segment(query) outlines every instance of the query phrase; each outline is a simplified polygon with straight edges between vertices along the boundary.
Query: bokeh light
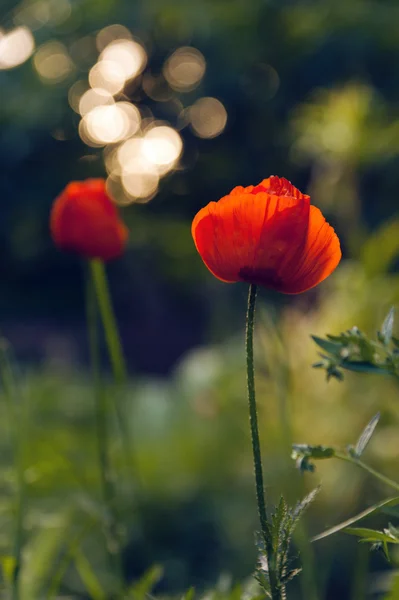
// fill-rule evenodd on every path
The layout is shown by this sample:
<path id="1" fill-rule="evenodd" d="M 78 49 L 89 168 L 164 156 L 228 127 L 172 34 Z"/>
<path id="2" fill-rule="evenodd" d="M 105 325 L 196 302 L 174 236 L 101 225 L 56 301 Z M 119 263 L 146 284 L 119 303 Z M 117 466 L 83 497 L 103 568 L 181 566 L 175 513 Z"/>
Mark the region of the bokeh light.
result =
<path id="1" fill-rule="evenodd" d="M 46 25 L 54 26 L 59 25 L 68 19 L 72 13 L 72 8 L 70 0 L 25 0 L 16 8 L 14 19 L 15 23 L 25 26 L 32 30 L 36 30 Z"/>
<path id="2" fill-rule="evenodd" d="M 48 83 L 57 83 L 66 79 L 74 70 L 75 66 L 65 46 L 59 42 L 55 41 L 50 41 L 38 48 L 33 60 L 35 68 L 42 80 Z"/>
<path id="3" fill-rule="evenodd" d="M 127 140 L 118 148 L 116 152 L 111 152 L 106 159 L 106 163 L 111 175 L 120 177 L 123 188 L 125 192 L 131 201 L 149 201 L 157 191 L 160 177 L 157 166 L 146 158 L 144 151 L 144 138 L 140 137 L 136 137 Z"/>
<path id="4" fill-rule="evenodd" d="M 112 61 L 101 60 L 93 66 L 89 73 L 89 82 L 92 88 L 101 88 L 109 92 L 114 95 L 121 91 L 124 86 L 126 79 L 123 67 Z"/>
<path id="5" fill-rule="evenodd" d="M 35 42 L 32 34 L 28 27 L 20 26 L 7 33 L 0 32 L 0 69 L 8 69 L 13 68 L 25 62 L 30 57 L 34 50 L 35 46 Z"/>
<path id="6" fill-rule="evenodd" d="M 173 92 L 165 78 L 162 74 L 156 76 L 150 73 L 144 73 L 142 81 L 142 87 L 147 96 L 153 100 L 160 102 L 167 102 L 173 98 Z"/>
<path id="7" fill-rule="evenodd" d="M 75 112 L 80 114 L 80 108 L 79 110 L 80 101 L 82 97 L 89 89 L 87 81 L 83 80 L 79 80 L 71 84 L 73 85 L 69 88 L 68 95 L 68 100 L 71 107 Z"/>
<path id="8" fill-rule="evenodd" d="M 86 91 L 80 98 L 78 105 L 78 112 L 83 116 L 90 112 L 92 110 L 99 106 L 111 105 L 115 103 L 114 99 L 111 93 L 101 88 L 93 88 Z"/>
<path id="9" fill-rule="evenodd" d="M 191 47 L 183 47 L 176 50 L 166 61 L 163 69 L 163 73 L 170 86 L 177 91 L 187 92 L 192 90 L 198 86 L 205 73 L 206 65 L 205 59 L 201 52 L 195 48 Z"/>
<path id="10" fill-rule="evenodd" d="M 130 171 L 124 171 L 122 174 L 122 182 L 125 192 L 134 200 L 147 201 L 151 199 L 158 189 L 159 176 L 145 160 L 137 160 Z"/>
<path id="11" fill-rule="evenodd" d="M 142 152 L 144 157 L 151 163 L 161 169 L 170 170 L 180 156 L 182 151 L 183 145 L 182 140 L 178 132 L 168 126 L 163 125 L 153 127 L 146 132 L 142 143 Z"/>
<path id="12" fill-rule="evenodd" d="M 204 97 L 196 101 L 189 109 L 189 117 L 193 131 L 198 137 L 205 138 L 214 138 L 222 133 L 227 123 L 227 112 L 223 104 L 215 98 L 209 97 Z"/>
<path id="13" fill-rule="evenodd" d="M 124 80 L 127 81 L 138 75 L 145 67 L 147 60 L 147 56 L 146 52 L 142 46 L 133 40 L 115 40 L 108 45 L 102 52 L 100 56 L 100 61 L 105 61 L 113 63 L 123 70 Z"/>
<path id="14" fill-rule="evenodd" d="M 96 44 L 98 52 L 102 52 L 109 44 L 116 40 L 129 40 L 133 38 L 130 32 L 125 26 L 118 24 L 113 24 L 103 28 L 99 31 L 96 37 Z"/>
<path id="15" fill-rule="evenodd" d="M 115 143 L 120 141 L 130 134 L 131 128 L 129 117 L 125 109 L 119 106 L 119 102 L 112 105 L 101 105 L 94 108 L 84 116 L 82 120 L 85 133 L 88 139 L 96 145 L 104 145 L 110 143 Z"/>

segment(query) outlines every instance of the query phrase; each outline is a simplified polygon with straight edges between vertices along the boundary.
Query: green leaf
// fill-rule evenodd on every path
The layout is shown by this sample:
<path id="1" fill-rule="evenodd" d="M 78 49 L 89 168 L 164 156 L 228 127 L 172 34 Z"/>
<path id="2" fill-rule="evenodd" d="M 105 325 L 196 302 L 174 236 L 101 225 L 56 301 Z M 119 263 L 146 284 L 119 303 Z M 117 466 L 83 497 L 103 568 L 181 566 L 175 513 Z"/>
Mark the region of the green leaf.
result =
<path id="1" fill-rule="evenodd" d="M 399 539 L 391 535 L 388 530 L 384 531 L 384 532 L 376 530 L 365 528 L 353 528 L 349 527 L 344 529 L 344 533 L 351 535 L 362 538 L 362 541 L 367 542 L 381 542 L 399 544 Z"/>
<path id="2" fill-rule="evenodd" d="M 195 589 L 194 587 L 190 587 L 185 593 L 182 597 L 182 600 L 194 600 L 195 594 Z"/>
<path id="3" fill-rule="evenodd" d="M 394 322 L 395 310 L 392 306 L 382 325 L 381 330 L 382 340 L 385 345 L 389 344 L 392 338 Z"/>
<path id="4" fill-rule="evenodd" d="M 147 570 L 138 582 L 136 581 L 129 589 L 129 597 L 135 600 L 145 600 L 152 591 L 156 584 L 159 582 L 163 575 L 163 569 L 160 565 L 155 565 Z"/>
<path id="5" fill-rule="evenodd" d="M 334 448 L 321 445 L 314 446 L 305 444 L 292 444 L 292 458 L 297 459 L 301 457 L 305 457 L 317 459 L 327 459 L 333 457 L 335 454 L 335 450 Z"/>
<path id="6" fill-rule="evenodd" d="M 304 497 L 302 501 L 298 502 L 294 509 L 292 514 L 293 518 L 297 521 L 303 514 L 314 500 L 320 489 L 320 487 L 317 487 Z"/>
<path id="7" fill-rule="evenodd" d="M 77 571 L 88 593 L 93 600 L 106 600 L 107 596 L 101 585 L 88 560 L 80 549 L 76 547 L 75 551 L 74 560 Z"/>
<path id="8" fill-rule="evenodd" d="M 365 428 L 360 436 L 356 445 L 352 452 L 352 455 L 357 458 L 361 456 L 368 444 L 380 419 L 380 412 L 378 412 L 370 421 Z"/>
<path id="9" fill-rule="evenodd" d="M 356 523 L 362 519 L 372 514 L 379 512 L 382 508 L 394 506 L 399 505 L 399 495 L 380 502 L 373 505 L 367 509 L 343 522 L 330 528 L 319 534 L 315 536 L 310 540 L 313 542 L 318 541 L 347 528 Z"/>
<path id="10" fill-rule="evenodd" d="M 313 336 L 311 336 L 314 342 L 325 351 L 336 356 L 339 356 L 341 351 L 343 347 L 342 343 L 335 342 L 320 338 L 312 335 Z"/>
<path id="11" fill-rule="evenodd" d="M 384 367 L 375 365 L 373 363 L 362 361 L 358 361 L 350 362 L 347 360 L 343 360 L 339 366 L 348 370 L 356 372 L 360 372 L 378 374 L 388 374 L 388 370 Z"/>

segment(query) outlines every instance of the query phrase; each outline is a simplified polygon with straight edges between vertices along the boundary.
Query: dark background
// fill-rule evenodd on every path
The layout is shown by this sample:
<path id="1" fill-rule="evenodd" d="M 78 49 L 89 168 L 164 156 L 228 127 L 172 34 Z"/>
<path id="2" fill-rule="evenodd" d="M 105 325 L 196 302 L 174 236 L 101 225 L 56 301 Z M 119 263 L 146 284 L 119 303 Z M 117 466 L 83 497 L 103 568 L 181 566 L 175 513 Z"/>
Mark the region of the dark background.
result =
<path id="1" fill-rule="evenodd" d="M 308 335 L 334 333 L 355 325 L 373 333 L 399 294 L 395 263 L 399 242 L 397 211 L 399 180 L 399 71 L 398 2 L 342 0 L 312 2 L 240 0 L 184 1 L 66 0 L 57 12 L 50 0 L 2 2 L 0 26 L 4 34 L 21 25 L 32 29 L 36 49 L 22 65 L 0 71 L 0 330 L 10 342 L 31 399 L 31 448 L 28 461 L 30 510 L 61 520 L 97 492 L 84 306 L 84 271 L 79 258 L 56 250 L 49 235 L 48 218 L 53 200 L 70 180 L 107 176 L 101 148 L 87 147 L 78 135 L 79 117 L 68 103 L 68 91 L 77 80 L 85 81 L 98 56 L 94 36 L 107 25 L 121 24 L 145 47 L 149 61 L 143 73 L 125 87 L 123 98 L 178 129 L 185 147 L 178 166 L 160 180 L 158 192 L 148 203 L 132 202 L 120 211 L 131 232 L 125 256 L 109 265 L 108 273 L 132 382 L 127 399 L 145 493 L 134 511 L 123 512 L 126 532 L 126 573 L 132 578 L 158 562 L 166 567 L 160 590 L 180 593 L 191 585 L 204 590 L 226 572 L 237 582 L 250 574 L 254 564 L 253 533 L 256 526 L 246 414 L 243 336 L 246 287 L 224 285 L 213 278 L 203 265 L 193 246 L 190 229 L 196 210 L 228 193 L 234 186 L 255 184 L 272 174 L 286 177 L 311 197 L 340 235 L 344 259 L 336 273 L 318 288 L 295 299 L 262 291 L 258 323 L 258 372 L 265 459 L 272 499 L 283 489 L 293 500 L 320 481 L 318 473 L 299 481 L 289 460 L 286 423 L 297 442 L 351 444 L 377 409 L 382 411 L 381 427 L 370 447 L 370 461 L 393 477 L 397 471 L 397 389 L 391 381 L 351 374 L 343 384 L 328 383 L 309 366 L 318 357 Z M 387 565 L 375 555 L 367 575 L 367 557 L 353 541 L 340 537 L 321 543 L 315 559 L 318 591 L 298 585 L 293 598 L 361 598 L 382 585 L 376 574 Z M 308 530 L 314 533 L 354 513 L 389 493 L 347 465 L 321 464 L 323 490 L 309 514 Z M 169 55 L 185 45 L 200 50 L 207 64 L 203 78 L 192 91 L 169 90 L 170 101 L 155 102 L 142 88 L 145 76 L 159 76 Z M 200 138 L 189 124 L 181 129 L 181 111 L 203 97 L 217 98 L 227 110 L 227 127 L 212 139 Z M 41 78 L 34 61 L 42 45 L 60 41 L 73 66 L 62 80 Z M 36 525 L 25 533 L 31 547 L 49 530 L 61 549 L 64 532 Z M 100 579 L 104 571 L 95 536 L 88 535 L 85 550 Z M 120 473 L 122 504 L 130 505 L 137 489 L 126 473 Z M 64 587 L 83 595 L 82 584 L 71 566 Z M 28 561 L 26 581 L 48 581 L 49 573 L 39 575 Z M 12 476 L 3 493 L 7 511 L 12 510 Z M 11 469 L 5 440 L 4 471 Z M 308 556 L 304 575 L 311 572 L 312 558 Z M 2 540 L 7 553 L 9 537 Z"/>

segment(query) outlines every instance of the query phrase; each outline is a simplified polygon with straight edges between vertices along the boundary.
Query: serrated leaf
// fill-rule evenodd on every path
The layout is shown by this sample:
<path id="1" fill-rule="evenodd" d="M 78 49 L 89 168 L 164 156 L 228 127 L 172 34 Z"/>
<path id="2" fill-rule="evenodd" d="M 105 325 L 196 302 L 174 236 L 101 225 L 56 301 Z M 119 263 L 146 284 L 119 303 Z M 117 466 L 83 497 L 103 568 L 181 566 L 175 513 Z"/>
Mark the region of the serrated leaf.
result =
<path id="1" fill-rule="evenodd" d="M 334 526 L 315 536 L 311 539 L 311 543 L 312 542 L 318 541 L 347 528 L 364 518 L 379 511 L 383 508 L 388 507 L 399 505 L 399 496 L 397 496 L 380 502 L 373 505 L 367 509 L 348 519 Z"/>
<path id="2" fill-rule="evenodd" d="M 311 337 L 316 344 L 325 351 L 333 355 L 338 356 L 339 356 L 343 346 L 342 343 L 332 341 L 321 338 L 312 335 Z"/>
<path id="3" fill-rule="evenodd" d="M 395 310 L 392 306 L 386 317 L 383 323 L 381 328 L 381 332 L 384 344 L 387 345 L 389 344 L 392 338 L 394 322 Z"/>
<path id="4" fill-rule="evenodd" d="M 320 489 L 320 487 L 317 487 L 304 497 L 302 501 L 298 502 L 293 511 L 293 516 L 296 521 L 298 520 L 307 509 L 314 500 Z"/>
<path id="5" fill-rule="evenodd" d="M 369 422 L 363 431 L 354 449 L 353 450 L 353 454 L 356 458 L 360 458 L 362 454 L 367 446 L 372 436 L 379 421 L 380 417 L 380 412 L 378 412 Z"/>
<path id="6" fill-rule="evenodd" d="M 297 568 L 292 570 L 284 577 L 283 584 L 285 585 L 301 572 L 302 572 L 302 568 Z"/>
<path id="7" fill-rule="evenodd" d="M 272 516 L 272 524 L 271 528 L 272 540 L 273 548 L 276 556 L 278 556 L 280 547 L 284 533 L 285 524 L 287 520 L 288 512 L 288 507 L 286 502 L 282 496 L 281 496 L 278 507 L 275 511 Z"/>

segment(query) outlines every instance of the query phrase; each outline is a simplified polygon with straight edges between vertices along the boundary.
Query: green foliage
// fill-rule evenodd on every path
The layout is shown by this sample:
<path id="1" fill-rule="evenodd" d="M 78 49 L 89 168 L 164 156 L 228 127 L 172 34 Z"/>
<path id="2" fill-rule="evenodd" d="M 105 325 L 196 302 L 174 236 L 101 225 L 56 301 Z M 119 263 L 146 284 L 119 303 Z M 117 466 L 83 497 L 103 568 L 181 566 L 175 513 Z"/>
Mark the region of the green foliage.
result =
<path id="1" fill-rule="evenodd" d="M 373 435 L 374 431 L 377 426 L 380 419 L 380 413 L 377 413 L 370 421 L 366 426 L 359 438 L 357 442 L 355 447 L 347 447 L 352 457 L 358 459 L 362 455 L 366 448 Z"/>
<path id="2" fill-rule="evenodd" d="M 270 587 L 270 570 L 273 569 L 277 580 L 282 600 L 286 599 L 286 592 L 285 590 L 287 583 L 300 573 L 300 568 L 290 568 L 289 550 L 293 534 L 296 526 L 306 510 L 313 501 L 319 489 L 315 489 L 293 508 L 291 510 L 282 496 L 278 505 L 272 515 L 268 529 L 273 550 L 273 565 L 269 565 L 268 556 L 262 543 L 258 544 L 259 552 L 258 567 L 255 573 L 256 578 L 269 598 L 272 598 Z"/>
<path id="3" fill-rule="evenodd" d="M 388 374 L 399 378 L 399 340 L 392 335 L 394 323 L 394 309 L 391 308 L 382 325 L 381 330 L 377 334 L 377 340 L 372 340 L 356 327 L 338 335 L 327 335 L 327 339 L 311 336 L 315 343 L 328 354 L 320 354 L 323 360 L 312 365 L 316 368 L 322 368 L 326 370 L 327 380 L 333 377 L 339 380 L 343 379 L 342 369 L 358 372 L 382 374 Z"/>
<path id="4" fill-rule="evenodd" d="M 358 514 L 336 525 L 313 537 L 312 540 L 314 542 L 321 540 L 338 532 L 343 531 L 363 519 L 367 517 L 381 512 L 385 512 L 387 508 L 397 506 L 399 503 L 399 496 L 390 498 L 377 503 Z"/>
<path id="5" fill-rule="evenodd" d="M 389 559 L 388 543 L 393 544 L 399 544 L 399 530 L 390 524 L 389 524 L 388 528 L 380 531 L 364 528 L 355 528 L 349 527 L 343 530 L 346 533 L 358 537 L 360 542 L 372 544 L 371 548 L 374 550 L 382 549 L 388 561 Z"/>

